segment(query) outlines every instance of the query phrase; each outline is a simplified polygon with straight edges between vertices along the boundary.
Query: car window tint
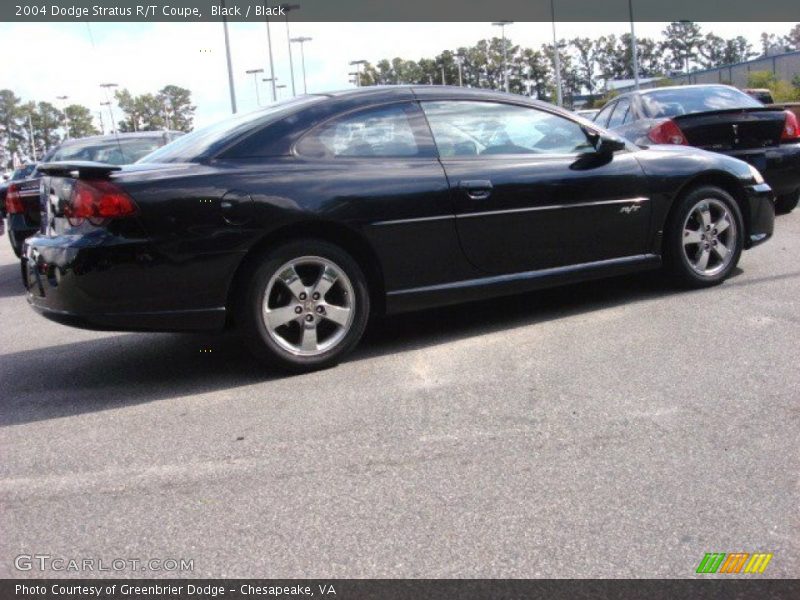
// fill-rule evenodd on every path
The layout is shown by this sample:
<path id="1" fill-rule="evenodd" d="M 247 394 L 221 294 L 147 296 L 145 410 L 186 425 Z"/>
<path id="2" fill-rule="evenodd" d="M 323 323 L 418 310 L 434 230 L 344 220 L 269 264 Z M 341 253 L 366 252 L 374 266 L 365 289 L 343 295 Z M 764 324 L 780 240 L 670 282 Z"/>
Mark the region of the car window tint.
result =
<path id="1" fill-rule="evenodd" d="M 607 127 L 612 128 L 622 125 L 626 117 L 630 107 L 630 102 L 626 97 L 618 101 L 609 121 Z"/>
<path id="2" fill-rule="evenodd" d="M 563 117 L 535 108 L 501 103 L 470 101 L 442 101 L 438 102 L 423 102 L 422 105 L 434 136 L 440 156 L 445 157 L 522 154 L 570 154 L 592 150 L 585 133 L 579 124 Z"/>
<path id="3" fill-rule="evenodd" d="M 349 114 L 322 125 L 303 138 L 297 145 L 297 152 L 302 155 L 313 157 L 410 157 L 420 154 L 411 121 L 414 107 L 410 102 L 377 107 Z"/>
<path id="4" fill-rule="evenodd" d="M 615 104 L 616 103 L 612 103 L 605 106 L 597 115 L 593 121 L 597 123 L 603 127 L 606 127 L 608 122 L 609 117 L 614 108 Z"/>
<path id="5" fill-rule="evenodd" d="M 52 161 L 77 160 L 85 160 L 118 165 L 133 163 L 165 144 L 163 138 L 159 137 L 130 139 L 121 138 L 118 140 L 110 139 L 90 144 L 80 143 L 65 145 L 52 154 L 47 160 Z"/>
<path id="6" fill-rule="evenodd" d="M 734 88 L 723 86 L 702 86 L 694 87 L 674 88 L 650 91 L 642 95 L 642 104 L 645 114 L 652 118 L 672 117 L 687 114 L 717 110 L 758 107 L 763 105 L 748 95 Z"/>
<path id="7" fill-rule="evenodd" d="M 139 161 L 143 163 L 167 163 L 193 161 L 201 157 L 213 155 L 240 137 L 306 106 L 324 100 L 323 96 L 301 96 L 292 99 L 280 101 L 269 106 L 249 113 L 238 114 L 232 117 L 181 136 L 158 150 L 147 155 Z"/>

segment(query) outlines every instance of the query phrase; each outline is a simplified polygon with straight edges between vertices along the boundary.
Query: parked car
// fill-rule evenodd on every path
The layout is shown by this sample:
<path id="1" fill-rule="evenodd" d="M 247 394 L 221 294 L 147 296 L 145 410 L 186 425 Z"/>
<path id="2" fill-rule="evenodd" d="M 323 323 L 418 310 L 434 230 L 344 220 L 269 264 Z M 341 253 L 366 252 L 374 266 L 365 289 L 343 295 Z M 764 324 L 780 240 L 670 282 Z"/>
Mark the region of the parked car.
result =
<path id="1" fill-rule="evenodd" d="M 691 85 L 642 90 L 621 95 L 608 103 L 594 119 L 596 123 L 640 145 L 665 144 L 690 145 L 739 158 L 755 166 L 762 174 L 777 196 L 776 209 L 779 213 L 789 212 L 796 207 L 800 193 L 800 129 L 797 116 L 790 111 L 762 106 L 760 102 L 735 88 L 723 85 Z"/>
<path id="2" fill-rule="evenodd" d="M 742 91 L 753 98 L 765 105 L 769 105 L 774 104 L 774 100 L 772 96 L 771 91 L 767 88 L 746 88 L 742 90 Z"/>
<path id="3" fill-rule="evenodd" d="M 39 187 L 37 182 L 30 179 L 35 170 L 36 164 L 30 163 L 15 170 L 7 180 L 0 185 L 0 204 L 3 220 L 3 230 L 7 229 L 4 222 L 8 221 L 8 234 L 11 245 L 18 257 L 24 238 L 21 234 L 20 221 L 25 219 L 26 205 L 30 207 L 30 211 L 36 211 L 38 219 L 38 199 Z M 8 199 L 9 190 L 13 190 L 9 201 Z"/>
<path id="4" fill-rule="evenodd" d="M 171 131 L 159 131 L 155 132 L 123 133 L 66 140 L 43 156 L 42 162 L 51 161 L 75 160 L 96 161 L 116 165 L 131 163 L 180 136 L 183 132 Z M 34 164 L 27 167 L 31 170 L 24 179 L 18 182 L 10 181 L 9 190 L 13 190 L 10 195 L 10 199 L 4 198 L 8 226 L 9 240 L 16 255 L 20 256 L 23 241 L 38 230 L 40 226 L 39 187 L 38 173 Z"/>
<path id="5" fill-rule="evenodd" d="M 575 111 L 576 114 L 585 118 L 592 120 L 596 115 L 599 111 L 599 109 L 583 109 Z"/>
<path id="6" fill-rule="evenodd" d="M 54 162 L 41 165 L 47 199 L 42 232 L 27 240 L 23 268 L 31 307 L 52 320 L 81 327 L 130 330 L 215 330 L 234 325 L 257 356 L 295 372 L 333 365 L 359 342 L 371 313 L 393 313 L 515 293 L 558 284 L 667 266 L 684 286 L 703 287 L 721 283 L 737 265 L 741 251 L 767 240 L 773 232 L 773 194 L 754 167 L 730 157 L 695 149 L 664 146 L 642 149 L 567 111 L 519 96 L 483 90 L 442 86 L 391 86 L 303 96 L 196 131 L 126 167 L 90 162 Z"/>
<path id="7" fill-rule="evenodd" d="M 5 214 L 5 199 L 8 188 L 13 181 L 19 181 L 29 177 L 35 168 L 35 163 L 30 163 L 3 175 L 3 179 L 0 183 L 0 213 L 4 218 Z"/>

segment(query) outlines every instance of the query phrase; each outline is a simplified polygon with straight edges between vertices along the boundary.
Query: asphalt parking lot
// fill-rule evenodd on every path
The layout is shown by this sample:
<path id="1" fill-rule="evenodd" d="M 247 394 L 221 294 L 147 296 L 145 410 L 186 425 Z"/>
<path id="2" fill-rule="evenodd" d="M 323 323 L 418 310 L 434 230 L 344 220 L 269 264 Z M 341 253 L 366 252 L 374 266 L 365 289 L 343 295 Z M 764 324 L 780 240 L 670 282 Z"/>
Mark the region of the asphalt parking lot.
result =
<path id="1" fill-rule="evenodd" d="M 706 552 L 773 552 L 765 577 L 792 577 L 800 573 L 800 360 L 800 211 L 777 219 L 775 239 L 744 254 L 735 276 L 720 287 L 697 292 L 678 292 L 652 274 L 591 283 L 489 302 L 398 317 L 376 323 L 355 355 L 335 369 L 303 376 L 285 377 L 258 366 L 233 337 L 88 332 L 51 324 L 27 307 L 7 238 L 0 239 L 0 577 L 80 575 L 14 569 L 14 557 L 27 553 L 69 558 L 192 558 L 195 571 L 165 575 L 213 577 L 690 577 Z M 112 575 L 152 576 L 164 573 L 120 572 Z"/>

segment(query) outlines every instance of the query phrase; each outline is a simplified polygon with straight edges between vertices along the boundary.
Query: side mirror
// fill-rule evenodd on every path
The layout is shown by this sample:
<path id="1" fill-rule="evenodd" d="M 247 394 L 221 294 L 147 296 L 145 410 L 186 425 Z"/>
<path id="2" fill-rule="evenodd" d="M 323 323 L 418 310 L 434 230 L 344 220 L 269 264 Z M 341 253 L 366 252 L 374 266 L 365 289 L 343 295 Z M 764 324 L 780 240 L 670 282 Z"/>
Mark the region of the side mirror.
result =
<path id="1" fill-rule="evenodd" d="M 615 151 L 626 149 L 626 143 L 621 139 L 602 134 L 597 134 L 597 140 L 595 144 L 596 153 L 604 155 L 612 155 Z"/>

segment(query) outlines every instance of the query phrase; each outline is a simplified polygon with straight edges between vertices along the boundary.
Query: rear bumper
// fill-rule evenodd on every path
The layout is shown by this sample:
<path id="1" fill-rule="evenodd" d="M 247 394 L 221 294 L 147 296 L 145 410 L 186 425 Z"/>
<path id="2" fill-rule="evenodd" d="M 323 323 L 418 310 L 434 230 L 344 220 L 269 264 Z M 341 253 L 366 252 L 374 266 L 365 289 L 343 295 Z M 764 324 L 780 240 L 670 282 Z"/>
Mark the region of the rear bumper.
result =
<path id="1" fill-rule="evenodd" d="M 792 193 L 800 188 L 800 143 L 796 144 L 784 144 L 777 147 L 755 151 L 751 150 L 729 153 L 734 157 L 753 165 L 759 170 L 775 194 L 779 196 Z"/>
<path id="2" fill-rule="evenodd" d="M 180 264 L 158 253 L 149 241 L 125 239 L 98 231 L 96 236 L 31 237 L 24 244 L 22 259 L 22 274 L 30 306 L 48 319 L 67 325 L 88 329 L 134 331 L 197 331 L 220 330 L 225 326 L 226 316 L 225 303 L 215 281 L 209 281 L 208 272 L 215 272 L 221 257 L 215 256 Z"/>
<path id="3" fill-rule="evenodd" d="M 744 244 L 744 248 L 750 248 L 766 241 L 773 235 L 775 215 L 774 195 L 772 189 L 767 183 L 762 184 L 746 186 L 745 190 L 749 215 L 745 215 L 748 234 Z"/>

